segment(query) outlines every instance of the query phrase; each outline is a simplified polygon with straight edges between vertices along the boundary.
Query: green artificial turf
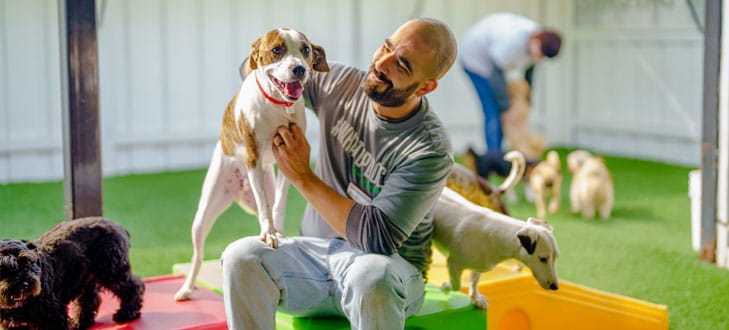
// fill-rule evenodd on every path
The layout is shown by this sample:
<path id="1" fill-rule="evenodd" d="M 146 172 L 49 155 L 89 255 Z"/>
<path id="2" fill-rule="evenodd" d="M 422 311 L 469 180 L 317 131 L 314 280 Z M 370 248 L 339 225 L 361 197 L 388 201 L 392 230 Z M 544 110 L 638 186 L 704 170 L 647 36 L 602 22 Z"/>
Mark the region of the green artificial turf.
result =
<path id="1" fill-rule="evenodd" d="M 570 178 L 565 170 L 561 211 L 547 218 L 554 228 L 561 252 L 557 267 L 560 278 L 579 284 L 668 306 L 671 329 L 729 329 L 729 271 L 699 260 L 691 248 L 690 233 L 690 202 L 688 196 L 688 168 L 652 162 L 606 156 L 606 163 L 613 173 L 616 200 L 612 219 L 608 221 L 595 220 L 587 221 L 569 212 L 568 190 Z M 105 178 L 103 184 L 104 215 L 124 225 L 132 235 L 131 259 L 134 272 L 144 277 L 170 273 L 173 263 L 188 262 L 191 255 L 190 230 L 205 170 Z M 52 183 L 0 185 L 0 238 L 35 238 L 63 218 L 63 187 L 61 181 Z M 217 258 L 228 243 L 241 236 L 258 234 L 259 229 L 256 219 L 236 207 L 230 207 L 218 220 L 207 240 L 205 259 Z M 286 235 L 296 235 L 305 202 L 293 187 L 289 193 Z M 524 219 L 535 214 L 534 206 L 524 200 L 521 185 L 517 187 L 518 202 L 508 204 L 513 216 Z M 564 165 L 566 150 L 559 149 Z"/>

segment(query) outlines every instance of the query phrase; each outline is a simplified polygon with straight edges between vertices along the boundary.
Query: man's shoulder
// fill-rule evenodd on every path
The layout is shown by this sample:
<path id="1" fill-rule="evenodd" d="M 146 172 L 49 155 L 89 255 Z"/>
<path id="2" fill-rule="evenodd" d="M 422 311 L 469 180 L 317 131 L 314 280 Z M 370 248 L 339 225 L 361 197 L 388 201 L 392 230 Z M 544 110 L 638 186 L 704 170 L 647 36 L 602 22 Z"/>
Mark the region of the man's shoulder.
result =
<path id="1" fill-rule="evenodd" d="M 448 159 L 452 158 L 453 150 L 451 140 L 446 128 L 440 119 L 433 113 L 429 113 L 423 119 L 421 125 L 422 129 L 419 130 L 419 134 L 410 135 L 411 143 L 410 153 L 408 159 L 411 161 L 419 161 L 423 159 L 429 159 L 430 166 L 437 164 L 446 165 Z"/>
<path id="2" fill-rule="evenodd" d="M 423 121 L 423 123 L 426 127 L 426 131 L 429 133 L 429 137 L 433 144 L 436 149 L 446 151 L 444 152 L 452 153 L 452 147 L 450 137 L 448 133 L 447 128 L 443 122 L 433 108 L 429 106 L 429 108 Z"/>
<path id="3" fill-rule="evenodd" d="M 326 72 L 314 72 L 312 85 L 316 85 L 320 89 L 328 94 L 333 93 L 336 89 L 340 92 L 349 89 L 353 89 L 359 86 L 365 75 L 365 72 L 353 66 L 344 64 L 337 62 L 329 62 L 330 71 Z"/>
<path id="4" fill-rule="evenodd" d="M 330 70 L 327 72 L 322 72 L 317 74 L 323 77 L 328 77 L 339 80 L 346 79 L 361 79 L 365 75 L 364 71 L 351 65 L 347 65 L 339 62 L 331 61 L 330 60 L 329 65 Z"/>

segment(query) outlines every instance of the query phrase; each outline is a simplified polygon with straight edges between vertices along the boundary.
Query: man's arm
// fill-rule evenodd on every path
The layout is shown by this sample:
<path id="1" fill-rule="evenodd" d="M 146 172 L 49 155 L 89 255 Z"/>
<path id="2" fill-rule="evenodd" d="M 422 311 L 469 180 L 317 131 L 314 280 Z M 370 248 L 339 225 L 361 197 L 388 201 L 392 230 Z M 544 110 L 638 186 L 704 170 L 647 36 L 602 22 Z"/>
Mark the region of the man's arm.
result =
<path id="1" fill-rule="evenodd" d="M 304 133 L 298 125 L 293 124 L 289 128 L 280 127 L 277 135 L 273 140 L 273 152 L 277 162 L 279 171 L 284 174 L 309 203 L 340 236 L 347 239 L 346 230 L 348 214 L 356 202 L 341 195 L 317 177 L 310 167 L 310 147 Z M 283 145 L 277 146 L 283 141 Z"/>

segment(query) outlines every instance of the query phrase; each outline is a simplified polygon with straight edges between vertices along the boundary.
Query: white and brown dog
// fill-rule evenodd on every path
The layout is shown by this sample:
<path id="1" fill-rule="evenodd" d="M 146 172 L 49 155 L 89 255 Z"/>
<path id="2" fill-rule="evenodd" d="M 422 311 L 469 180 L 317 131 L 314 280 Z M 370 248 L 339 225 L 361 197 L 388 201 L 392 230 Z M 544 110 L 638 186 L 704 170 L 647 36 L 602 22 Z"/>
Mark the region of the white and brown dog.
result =
<path id="1" fill-rule="evenodd" d="M 553 150 L 547 153 L 546 159 L 538 163 L 529 174 L 528 179 L 530 189 L 534 196 L 534 201 L 537 213 L 537 217 L 541 219 L 546 219 L 547 213 L 553 214 L 560 210 L 561 196 L 562 175 L 561 168 L 561 162 L 558 153 Z"/>
<path id="2" fill-rule="evenodd" d="M 260 236 L 270 247 L 277 247 L 279 238 L 283 236 L 286 197 L 290 183 L 283 175 L 275 176 L 273 166 L 275 161 L 272 151 L 273 140 L 279 127 L 295 123 L 305 131 L 305 107 L 302 97 L 304 86 L 312 71 L 329 72 L 324 49 L 314 44 L 302 33 L 291 29 L 281 28 L 269 31 L 253 43 L 248 59 L 244 63 L 246 76 L 239 91 L 229 103 L 223 115 L 222 130 L 204 181 L 197 211 L 192 226 L 193 255 L 191 267 L 185 282 L 175 295 L 176 301 L 189 299 L 202 262 L 204 242 L 218 216 L 234 201 L 247 212 L 257 214 L 261 229 Z"/>
<path id="3" fill-rule="evenodd" d="M 587 151 L 583 150 L 577 150 L 568 154 L 567 161 L 569 171 L 573 174 L 570 186 L 570 193 L 571 209 L 573 213 L 581 213 L 582 217 L 589 219 L 595 218 L 596 211 L 604 221 L 610 218 L 614 201 L 614 187 L 612 178 L 608 169 L 601 157 L 596 157 Z"/>
<path id="4" fill-rule="evenodd" d="M 555 265 L 559 252 L 556 240 L 549 225 L 544 221 L 530 218 L 525 222 L 472 203 L 454 191 L 445 187 L 434 208 L 434 231 L 433 238 L 434 246 L 446 257 L 450 281 L 441 287 L 444 291 L 460 289 L 461 274 L 466 268 L 471 271 L 468 289 L 472 304 L 485 310 L 488 305 L 487 298 L 479 293 L 478 284 L 481 273 L 489 271 L 498 263 L 511 258 L 516 258 L 528 266 L 541 287 L 551 290 L 557 290 L 559 286 Z"/>

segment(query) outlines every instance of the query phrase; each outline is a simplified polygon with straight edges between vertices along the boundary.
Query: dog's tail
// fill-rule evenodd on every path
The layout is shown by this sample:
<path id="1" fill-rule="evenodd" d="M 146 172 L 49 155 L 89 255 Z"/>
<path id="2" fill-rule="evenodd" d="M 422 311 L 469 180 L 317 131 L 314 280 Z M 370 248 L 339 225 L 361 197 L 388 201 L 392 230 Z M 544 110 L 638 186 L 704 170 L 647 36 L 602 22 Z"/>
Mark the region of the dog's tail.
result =
<path id="1" fill-rule="evenodd" d="M 505 160 L 510 161 L 512 165 L 511 170 L 506 178 L 501 185 L 499 185 L 497 189 L 501 193 L 505 192 L 513 188 L 521 179 L 523 177 L 526 166 L 526 162 L 523 153 L 519 151 L 514 150 L 507 153 L 504 157 Z"/>

